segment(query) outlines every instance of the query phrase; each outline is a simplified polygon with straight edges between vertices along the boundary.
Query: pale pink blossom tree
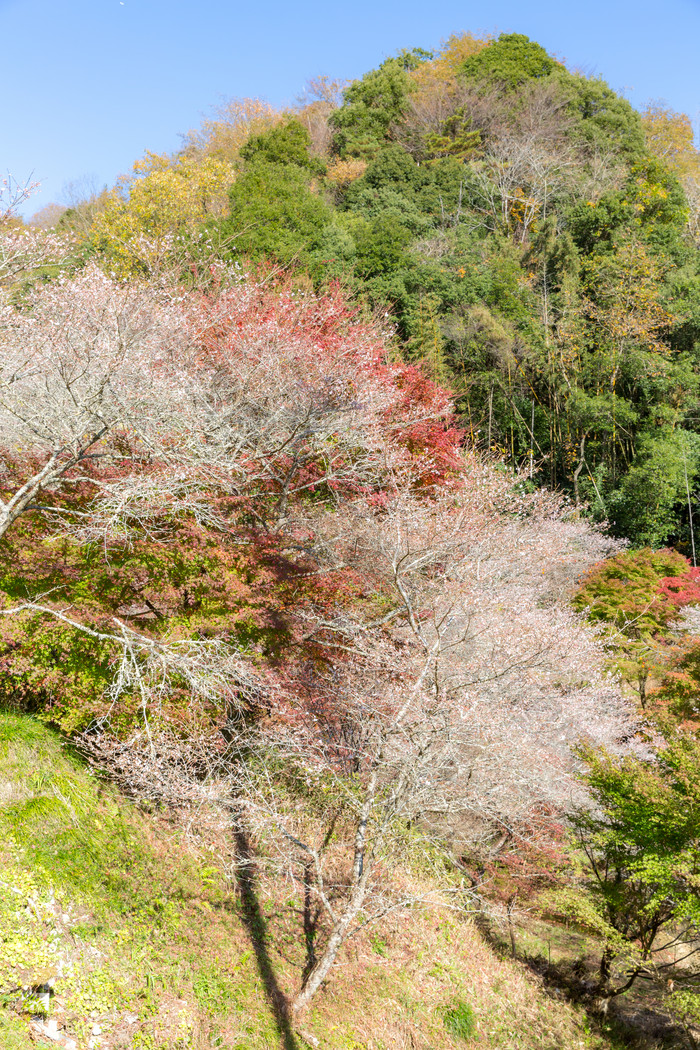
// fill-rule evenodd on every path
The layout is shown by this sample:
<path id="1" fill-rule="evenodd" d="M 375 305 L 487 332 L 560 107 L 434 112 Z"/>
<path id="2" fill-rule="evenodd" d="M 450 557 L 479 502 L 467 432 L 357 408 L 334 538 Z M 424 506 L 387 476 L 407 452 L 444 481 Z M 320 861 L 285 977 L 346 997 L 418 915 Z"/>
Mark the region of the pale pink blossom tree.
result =
<path id="1" fill-rule="evenodd" d="M 610 544 L 558 496 L 527 492 L 520 478 L 478 458 L 453 426 L 449 396 L 416 369 L 388 361 L 383 327 L 357 320 L 340 293 L 321 298 L 250 281 L 235 282 L 215 296 L 113 281 L 93 267 L 75 278 L 47 284 L 20 306 L 4 303 L 0 317 L 0 453 L 3 463 L 0 539 L 26 514 L 41 514 L 54 533 L 101 545 L 106 558 L 144 534 L 167 539 L 173 522 L 187 518 L 216 534 L 252 543 L 244 518 L 300 573 L 320 585 L 298 593 L 289 650 L 279 666 L 261 667 L 260 655 L 233 647 L 223 635 L 193 638 L 138 630 L 118 620 L 97 627 L 83 610 L 62 607 L 48 596 L 4 609 L 9 616 L 40 610 L 109 643 L 119 655 L 110 695 L 139 695 L 143 720 L 130 739 L 117 739 L 106 720 L 83 741 L 131 791 L 156 793 L 170 804 L 215 806 L 239 825 L 269 836 L 288 872 L 301 880 L 326 917 L 326 937 L 309 966 L 293 1008 L 303 1010 L 330 972 L 345 941 L 358 927 L 399 904 L 386 873 L 398 837 L 408 824 L 490 846 L 540 807 L 561 808 L 578 789 L 570 746 L 581 739 L 623 747 L 632 722 L 615 684 L 604 675 L 600 642 L 565 603 L 576 576 L 604 555 Z M 151 716 L 175 683 L 186 688 L 192 704 L 212 703 L 222 718 L 194 719 L 191 739 L 154 725 Z M 275 770 L 328 788 L 336 804 L 325 823 L 283 795 Z M 86 486 L 91 496 L 77 504 L 69 498 L 76 484 Z M 333 842 L 334 820 L 343 823 L 345 848 Z"/>

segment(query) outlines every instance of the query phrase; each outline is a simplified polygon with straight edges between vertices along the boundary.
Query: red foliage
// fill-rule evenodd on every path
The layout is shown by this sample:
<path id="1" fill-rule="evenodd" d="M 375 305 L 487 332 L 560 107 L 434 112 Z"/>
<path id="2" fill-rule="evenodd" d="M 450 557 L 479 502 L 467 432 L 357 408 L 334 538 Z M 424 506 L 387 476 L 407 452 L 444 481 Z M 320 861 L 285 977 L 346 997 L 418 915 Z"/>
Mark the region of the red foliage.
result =
<path id="1" fill-rule="evenodd" d="M 437 484 L 453 475 L 459 466 L 458 453 L 465 441 L 466 433 L 457 426 L 450 393 L 425 375 L 423 370 L 415 366 L 404 366 L 396 369 L 391 379 L 402 396 L 394 412 L 387 415 L 392 423 L 413 420 L 398 436 L 398 441 L 412 453 L 425 455 L 433 459 L 434 467 L 427 481 Z"/>
<path id="2" fill-rule="evenodd" d="M 568 849 L 568 831 L 560 813 L 549 805 L 536 806 L 514 826 L 505 830 L 492 853 L 478 862 L 466 857 L 461 860 L 475 882 L 481 885 L 484 893 L 491 898 L 511 905 L 518 899 L 527 901 L 540 891 L 565 880 L 570 871 L 570 857 Z"/>
<path id="3" fill-rule="evenodd" d="M 214 299 L 201 299 L 202 319 L 200 366 L 228 376 L 245 375 L 255 383 L 263 377 L 265 398 L 299 411 L 303 406 L 327 423 L 334 415 L 340 431 L 350 418 L 359 446 L 371 438 L 377 450 L 405 450 L 411 460 L 419 458 L 425 462 L 426 481 L 444 481 L 458 469 L 458 456 L 465 434 L 456 426 L 450 392 L 427 377 L 419 368 L 389 361 L 386 349 L 386 331 L 375 321 L 363 321 L 338 286 L 322 297 L 301 293 L 287 287 L 241 285 Z M 323 470 L 318 464 L 306 463 L 305 485 L 323 477 Z M 332 478 L 332 489 L 353 488 L 349 478 Z M 368 491 L 361 475 L 354 482 L 354 491 Z M 288 466 L 295 448 L 279 459 L 280 467 Z M 347 461 L 335 467 L 357 465 Z"/>
<path id="4" fill-rule="evenodd" d="M 660 581 L 658 589 L 659 593 L 669 600 L 678 610 L 687 605 L 700 603 L 700 568 L 693 568 L 688 560 L 688 568 L 686 572 L 680 575 L 665 577 Z"/>

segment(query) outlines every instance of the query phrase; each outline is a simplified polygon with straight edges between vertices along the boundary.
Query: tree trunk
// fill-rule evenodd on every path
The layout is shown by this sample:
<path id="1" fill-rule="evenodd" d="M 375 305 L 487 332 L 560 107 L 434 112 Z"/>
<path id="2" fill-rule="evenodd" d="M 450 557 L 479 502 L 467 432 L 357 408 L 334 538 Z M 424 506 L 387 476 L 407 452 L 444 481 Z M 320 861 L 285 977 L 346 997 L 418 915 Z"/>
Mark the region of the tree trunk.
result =
<path id="1" fill-rule="evenodd" d="M 587 432 L 582 435 L 579 452 L 579 461 L 573 475 L 573 481 L 575 505 L 578 507 L 580 505 L 579 490 L 579 476 L 585 463 L 585 445 L 587 436 Z"/>
<path id="2" fill-rule="evenodd" d="M 614 994 L 611 983 L 612 967 L 613 961 L 615 957 L 615 951 L 610 947 L 606 947 L 603 952 L 601 959 L 599 970 L 599 986 L 598 993 L 602 999 L 607 1000 Z"/>
<path id="3" fill-rule="evenodd" d="M 640 702 L 642 710 L 646 710 L 646 703 L 647 695 L 646 690 L 648 679 L 648 675 L 646 674 L 640 673 L 638 679 Z"/>
<path id="4" fill-rule="evenodd" d="M 517 947 L 513 917 L 513 913 L 517 900 L 518 894 L 516 893 L 509 898 L 507 905 L 507 919 L 509 936 L 511 947 L 511 952 L 514 959 L 517 955 Z"/>
<path id="5" fill-rule="evenodd" d="M 338 953 L 347 937 L 349 928 L 360 909 L 364 896 L 364 885 L 358 887 L 349 905 L 348 909 L 333 929 L 322 954 L 310 971 L 302 988 L 293 1001 L 292 1008 L 294 1014 L 301 1012 L 310 1002 L 333 967 Z"/>

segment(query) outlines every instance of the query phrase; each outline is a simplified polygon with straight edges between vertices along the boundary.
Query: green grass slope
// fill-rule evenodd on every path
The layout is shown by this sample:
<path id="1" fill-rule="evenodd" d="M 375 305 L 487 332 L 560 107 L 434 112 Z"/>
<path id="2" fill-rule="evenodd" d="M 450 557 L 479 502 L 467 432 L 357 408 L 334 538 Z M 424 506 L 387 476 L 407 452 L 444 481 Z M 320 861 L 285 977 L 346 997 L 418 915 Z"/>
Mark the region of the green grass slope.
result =
<path id="1" fill-rule="evenodd" d="M 497 956 L 480 937 L 470 918 L 446 907 L 415 907 L 352 941 L 338 969 L 310 1012 L 295 1028 L 287 1018 L 284 1005 L 303 968 L 305 950 L 302 903 L 277 886 L 264 887 L 252 875 L 242 885 L 224 873 L 213 850 L 161 818 L 139 812 L 91 772 L 50 729 L 27 716 L 0 712 L 0 1046 L 5 1050 L 63 1045 L 85 1050 L 184 1050 L 219 1047 L 241 1050 L 327 1048 L 331 1050 L 443 1050 L 459 1047 L 547 1050 L 611 1045 L 589 1032 L 583 1014 L 554 999 L 521 967 Z"/>

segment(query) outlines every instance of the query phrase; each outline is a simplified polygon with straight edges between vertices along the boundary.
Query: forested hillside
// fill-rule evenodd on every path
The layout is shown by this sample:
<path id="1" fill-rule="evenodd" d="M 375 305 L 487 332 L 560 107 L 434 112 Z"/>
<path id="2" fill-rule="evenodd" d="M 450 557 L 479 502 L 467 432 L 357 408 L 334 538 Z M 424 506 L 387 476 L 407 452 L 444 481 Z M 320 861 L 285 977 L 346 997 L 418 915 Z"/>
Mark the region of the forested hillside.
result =
<path id="1" fill-rule="evenodd" d="M 700 1036 L 700 740 L 698 732 L 700 571 L 695 566 L 693 519 L 700 452 L 697 424 L 700 161 L 688 119 L 656 105 L 641 116 L 601 81 L 574 72 L 522 35 L 486 39 L 452 36 L 439 52 L 404 51 L 348 86 L 317 77 L 295 108 L 279 113 L 260 100 L 232 100 L 187 136 L 176 156 L 145 155 L 114 187 L 24 223 L 15 214 L 28 189 L 6 182 L 0 219 L 0 852 L 0 1030 L 18 1050 L 45 1039 L 73 1048 L 339 1047 L 697 1047 Z"/>
<path id="2" fill-rule="evenodd" d="M 388 309 L 396 321 L 401 353 L 408 360 L 418 360 L 455 392 L 461 422 L 474 442 L 526 467 L 534 482 L 564 489 L 617 532 L 639 544 L 689 543 L 686 479 L 692 487 L 697 471 L 698 214 L 700 161 L 688 118 L 653 105 L 642 116 L 601 81 L 570 71 L 526 37 L 511 33 L 493 41 L 454 36 L 436 56 L 418 49 L 388 60 L 343 91 L 325 78 L 311 84 L 311 97 L 294 112 L 275 114 L 261 103 L 233 103 L 189 137 L 177 158 L 146 157 L 118 193 L 109 196 L 92 228 L 92 238 L 123 267 L 156 266 L 170 236 L 213 237 L 223 258 L 270 261 L 309 279 L 317 290 L 337 279 L 375 309 Z M 148 259 L 135 259 L 126 245 L 136 234 L 149 239 Z"/>

